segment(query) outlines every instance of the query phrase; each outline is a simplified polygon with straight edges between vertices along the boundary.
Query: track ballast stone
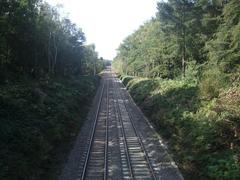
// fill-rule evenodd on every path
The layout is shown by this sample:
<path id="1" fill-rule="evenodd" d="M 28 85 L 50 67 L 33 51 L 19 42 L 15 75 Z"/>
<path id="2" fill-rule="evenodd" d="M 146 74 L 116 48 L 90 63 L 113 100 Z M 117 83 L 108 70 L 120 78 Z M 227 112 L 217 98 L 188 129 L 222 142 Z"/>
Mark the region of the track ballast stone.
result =
<path id="1" fill-rule="evenodd" d="M 113 180 L 122 179 L 152 179 L 175 180 L 182 180 L 183 177 L 173 160 L 167 152 L 167 148 L 162 142 L 161 138 L 147 119 L 136 105 L 127 91 L 119 79 L 116 78 L 114 74 L 111 73 L 111 69 L 107 69 L 103 74 L 101 84 L 95 96 L 91 110 L 76 140 L 74 147 L 69 156 L 68 161 L 63 169 L 62 173 L 58 180 L 105 179 L 109 179 Z M 94 134 L 92 142 L 90 140 L 91 134 Z M 96 128 L 94 129 L 94 122 L 96 119 Z M 89 150 L 89 157 L 87 160 L 87 152 Z M 83 173 L 84 165 L 86 170 L 85 174 Z M 97 115 L 98 103 L 99 105 L 99 112 Z"/>

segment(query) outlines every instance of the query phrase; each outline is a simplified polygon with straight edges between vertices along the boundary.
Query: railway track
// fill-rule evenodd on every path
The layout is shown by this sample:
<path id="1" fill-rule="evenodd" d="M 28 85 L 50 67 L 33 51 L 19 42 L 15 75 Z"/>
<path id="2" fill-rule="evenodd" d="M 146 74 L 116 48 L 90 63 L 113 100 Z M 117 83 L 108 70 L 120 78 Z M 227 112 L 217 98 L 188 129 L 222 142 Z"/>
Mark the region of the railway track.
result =
<path id="1" fill-rule="evenodd" d="M 154 179 L 152 180 L 162 179 L 160 173 L 158 165 L 155 162 L 156 157 L 151 156 L 151 150 L 146 142 L 147 142 L 142 133 L 138 131 L 139 128 L 135 126 L 136 116 L 130 104 L 129 98 L 124 93 L 123 87 L 119 81 L 112 74 L 109 69 L 105 74 L 102 85 L 98 104 L 89 138 L 86 144 L 86 149 L 81 161 L 83 162 L 79 171 L 81 174 L 77 180 L 82 180 L 87 179 L 96 180 L 101 179 L 105 180 L 110 179 L 142 179 L 147 180 Z"/>
<path id="2" fill-rule="evenodd" d="M 116 87 L 116 83 L 117 81 L 118 80 L 114 79 L 115 87 L 115 89 L 117 89 L 115 96 L 117 100 L 116 101 L 116 106 L 118 114 L 120 117 L 118 118 L 121 129 L 120 135 L 122 140 L 121 145 L 122 143 L 121 149 L 122 155 L 124 151 L 125 153 L 126 154 L 122 156 L 122 160 L 128 166 L 122 167 L 126 170 L 129 172 L 125 172 L 123 177 L 126 179 L 152 179 L 156 180 L 157 178 L 155 174 L 154 170 L 148 156 L 148 154 L 146 150 L 142 141 L 142 139 L 138 134 L 137 130 L 132 120 L 132 116 L 127 107 L 126 104 L 127 99 L 125 99 L 119 87 Z"/>
<path id="3" fill-rule="evenodd" d="M 109 86 L 109 82 L 110 81 L 106 80 L 103 84 L 100 96 L 100 99 L 97 107 L 97 111 L 95 116 L 93 128 L 91 134 L 90 140 L 89 140 L 87 152 L 85 157 L 85 161 L 82 172 L 81 178 L 82 180 L 87 179 L 102 179 L 106 180 L 108 175 L 108 125 L 109 107 L 109 103 L 108 105 L 109 100 L 108 91 Z"/>

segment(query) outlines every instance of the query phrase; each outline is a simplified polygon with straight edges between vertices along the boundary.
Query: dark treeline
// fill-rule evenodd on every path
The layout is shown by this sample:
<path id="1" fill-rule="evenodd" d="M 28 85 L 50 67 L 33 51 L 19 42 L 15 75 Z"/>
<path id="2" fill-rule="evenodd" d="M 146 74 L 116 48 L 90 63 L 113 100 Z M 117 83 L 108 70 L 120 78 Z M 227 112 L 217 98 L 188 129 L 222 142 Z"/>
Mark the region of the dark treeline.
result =
<path id="1" fill-rule="evenodd" d="M 99 78 L 97 74 L 110 62 L 99 58 L 94 45 L 85 45 L 86 38 L 82 30 L 73 23 L 67 18 L 60 15 L 61 6 L 53 7 L 41 0 L 0 0 L 0 179 L 19 180 L 24 179 L 38 180 L 47 179 L 52 180 L 57 178 L 72 146 L 72 142 L 79 131 L 85 119 L 91 102 L 99 83 Z"/>
<path id="2" fill-rule="evenodd" d="M 58 10 L 59 7 L 51 7 L 50 5 L 39 0 L 1 0 L 0 5 L 0 58 L 1 80 L 4 80 L 10 72 L 28 74 L 34 77 L 51 76 L 69 76 L 79 74 L 87 74 L 99 72 L 103 65 L 103 60 L 98 58 L 94 45 L 85 46 L 84 44 L 86 39 L 84 34 L 80 28 L 79 28 L 67 18 L 60 17 Z"/>
<path id="3" fill-rule="evenodd" d="M 240 0 L 169 0 L 158 2 L 156 17 L 154 17 L 125 39 L 119 47 L 117 55 L 113 63 L 115 69 L 122 77 L 133 97 L 141 106 L 147 115 L 153 122 L 167 141 L 176 161 L 187 179 L 240 179 L 240 173 L 240 90 Z"/>

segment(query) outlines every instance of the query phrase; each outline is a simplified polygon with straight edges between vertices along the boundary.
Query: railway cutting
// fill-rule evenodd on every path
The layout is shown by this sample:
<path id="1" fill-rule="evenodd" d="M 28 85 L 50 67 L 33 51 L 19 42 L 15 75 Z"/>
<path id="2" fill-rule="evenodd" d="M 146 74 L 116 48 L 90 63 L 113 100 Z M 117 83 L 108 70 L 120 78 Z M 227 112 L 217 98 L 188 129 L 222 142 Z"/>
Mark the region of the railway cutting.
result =
<path id="1" fill-rule="evenodd" d="M 166 146 L 163 144 L 161 139 L 147 119 L 135 103 L 121 82 L 111 70 L 110 66 L 103 72 L 101 85 L 94 100 L 93 107 L 89 114 L 88 118 L 79 134 L 74 147 L 64 168 L 59 180 L 101 180 L 130 179 L 159 180 L 159 179 L 168 180 L 182 180 L 183 177 L 175 163 L 167 152 Z"/>

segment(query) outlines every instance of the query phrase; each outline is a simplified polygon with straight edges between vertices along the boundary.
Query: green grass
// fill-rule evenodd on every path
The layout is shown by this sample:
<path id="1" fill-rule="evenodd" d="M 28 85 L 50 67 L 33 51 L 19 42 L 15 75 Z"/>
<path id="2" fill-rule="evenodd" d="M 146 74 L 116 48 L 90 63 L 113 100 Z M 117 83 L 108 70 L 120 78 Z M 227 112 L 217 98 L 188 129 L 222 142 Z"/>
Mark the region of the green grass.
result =
<path id="1" fill-rule="evenodd" d="M 87 76 L 84 76 L 73 79 L 64 79 L 44 80 L 37 82 L 30 80 L 5 84 L 0 87 L 0 120 L 1 124 L 0 129 L 0 179 L 9 179 L 13 180 L 28 179 L 36 180 L 45 179 L 56 179 L 61 169 L 61 164 L 65 159 L 71 147 L 72 143 L 85 119 L 89 106 L 97 88 L 99 79 L 95 77 Z"/>
<path id="2" fill-rule="evenodd" d="M 205 95 L 201 94 L 202 87 L 199 88 L 198 84 L 193 81 L 183 80 L 171 80 L 143 78 L 135 78 L 127 82 L 127 87 L 132 96 L 147 116 L 156 126 L 159 132 L 168 143 L 169 149 L 180 168 L 186 179 L 240 179 L 240 148 L 239 144 L 240 140 L 240 135 L 239 131 L 240 123 L 240 88 L 238 87 L 219 90 L 219 95 L 215 98 L 206 100 Z"/>

